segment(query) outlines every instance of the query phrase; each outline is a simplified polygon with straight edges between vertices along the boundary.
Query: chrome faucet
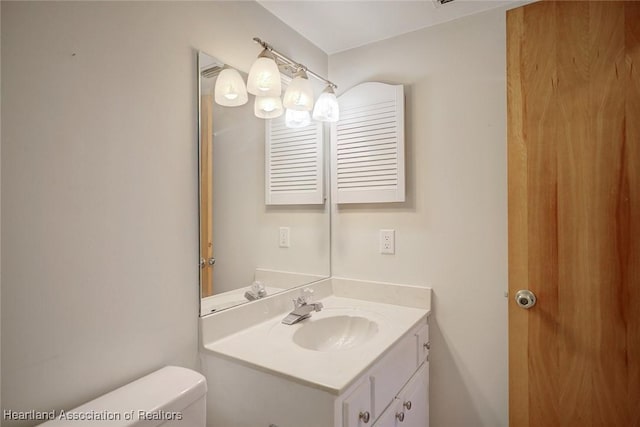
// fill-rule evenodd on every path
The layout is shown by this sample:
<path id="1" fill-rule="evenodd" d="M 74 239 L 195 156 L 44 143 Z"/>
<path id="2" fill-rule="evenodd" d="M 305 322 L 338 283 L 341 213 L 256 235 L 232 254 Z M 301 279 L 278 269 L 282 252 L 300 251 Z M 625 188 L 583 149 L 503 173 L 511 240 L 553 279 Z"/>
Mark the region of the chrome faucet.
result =
<path id="1" fill-rule="evenodd" d="M 316 311 L 319 312 L 323 308 L 323 304 L 319 302 L 313 303 L 310 302 L 313 295 L 313 290 L 307 288 L 301 291 L 300 296 L 293 300 L 294 306 L 294 310 L 287 315 L 282 321 L 283 324 L 292 325 L 310 317 L 312 312 Z"/>
<path id="2" fill-rule="evenodd" d="M 244 297 L 249 301 L 253 301 L 267 296 L 267 292 L 263 283 L 259 281 L 254 281 L 249 290 L 245 292 Z"/>

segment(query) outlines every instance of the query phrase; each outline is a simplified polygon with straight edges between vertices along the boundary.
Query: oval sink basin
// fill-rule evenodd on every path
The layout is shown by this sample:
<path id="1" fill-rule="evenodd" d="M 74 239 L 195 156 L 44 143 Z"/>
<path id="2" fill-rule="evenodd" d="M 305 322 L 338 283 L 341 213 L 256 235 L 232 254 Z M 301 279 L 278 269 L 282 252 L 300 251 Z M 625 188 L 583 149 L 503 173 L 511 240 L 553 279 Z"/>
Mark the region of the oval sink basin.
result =
<path id="1" fill-rule="evenodd" d="M 293 335 L 293 341 L 299 346 L 310 350 L 321 351 L 338 351 L 352 348 L 366 342 L 378 332 L 378 327 L 377 323 L 366 318 L 357 316 L 340 315 L 309 321 L 298 329 Z"/>

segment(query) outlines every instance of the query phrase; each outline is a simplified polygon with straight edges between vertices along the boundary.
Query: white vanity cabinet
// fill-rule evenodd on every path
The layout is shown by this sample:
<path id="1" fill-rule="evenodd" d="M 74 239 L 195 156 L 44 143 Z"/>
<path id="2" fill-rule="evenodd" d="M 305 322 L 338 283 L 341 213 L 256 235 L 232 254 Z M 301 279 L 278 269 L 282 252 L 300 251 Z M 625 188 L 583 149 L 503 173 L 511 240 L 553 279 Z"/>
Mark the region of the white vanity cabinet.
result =
<path id="1" fill-rule="evenodd" d="M 290 309 L 290 300 L 299 294 L 299 290 L 292 290 L 201 318 L 201 369 L 208 382 L 207 405 L 207 427 L 334 427 L 413 426 L 428 427 L 428 371 L 429 337 L 428 320 L 431 306 L 430 287 L 360 281 L 341 278 L 330 278 L 311 285 L 317 299 L 324 307 L 309 318 L 293 325 L 281 324 Z M 395 414 L 405 412 L 398 418 Z"/>
<path id="2" fill-rule="evenodd" d="M 358 382 L 358 386 L 343 400 L 343 418 L 342 427 L 429 427 L 428 386 L 428 354 L 430 346 L 429 341 L 428 324 L 422 324 L 415 327 L 395 344 Z"/>
<path id="3" fill-rule="evenodd" d="M 209 427 L 393 427 L 428 427 L 428 330 L 427 318 L 425 317 L 400 338 L 376 361 L 343 390 L 331 391 L 319 384 L 307 384 L 295 378 L 280 375 L 209 353 L 203 354 L 203 370 L 209 381 L 209 393 L 207 399 L 207 418 Z"/>
<path id="4" fill-rule="evenodd" d="M 429 413 L 428 396 L 428 361 L 425 361 L 407 384 L 396 397 L 393 402 L 380 416 L 373 427 L 421 427 L 428 426 Z"/>
<path id="5" fill-rule="evenodd" d="M 364 383 L 350 396 L 344 402 L 344 413 L 345 417 L 343 427 L 360 427 L 372 424 L 376 427 L 428 427 L 429 414 L 428 403 L 428 352 L 430 347 L 427 323 L 416 328 L 396 344 L 381 361 L 374 366 L 368 375 L 370 384 Z M 365 387 L 370 393 L 370 400 L 363 399 Z"/>

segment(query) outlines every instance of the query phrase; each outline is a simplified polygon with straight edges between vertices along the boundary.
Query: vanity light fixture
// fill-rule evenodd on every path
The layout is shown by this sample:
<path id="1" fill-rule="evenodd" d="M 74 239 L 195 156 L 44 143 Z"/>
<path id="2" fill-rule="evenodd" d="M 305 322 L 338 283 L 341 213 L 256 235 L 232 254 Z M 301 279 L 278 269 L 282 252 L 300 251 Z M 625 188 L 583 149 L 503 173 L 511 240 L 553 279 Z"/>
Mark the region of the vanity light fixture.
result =
<path id="1" fill-rule="evenodd" d="M 311 113 L 313 109 L 313 120 L 332 122 L 338 121 L 339 109 L 334 91 L 337 87 L 334 83 L 308 69 L 307 67 L 278 52 L 269 44 L 256 37 L 254 41 L 262 46 L 263 50 L 252 66 L 249 73 L 246 86 L 240 74 L 237 70 L 226 66 L 219 74 L 215 86 L 215 102 L 220 105 L 232 107 L 243 105 L 248 101 L 247 92 L 256 96 L 254 104 L 254 113 L 258 118 L 269 119 L 281 116 L 286 107 L 286 126 L 297 128 L 307 126 L 311 120 Z M 309 75 L 329 85 L 319 98 L 314 109 L 314 96 L 312 84 L 309 80 Z M 282 92 L 282 78 L 279 70 L 295 71 L 293 78 L 286 91 L 282 101 L 280 97 Z"/>
<path id="2" fill-rule="evenodd" d="M 272 97 L 281 95 L 281 77 L 275 57 L 267 47 L 261 53 L 253 64 L 250 70 L 247 81 L 247 89 L 249 93 L 258 96 L 268 96 Z"/>
<path id="3" fill-rule="evenodd" d="M 314 120 L 329 122 L 337 122 L 339 119 L 339 105 L 332 85 L 329 85 L 318 98 L 314 107 L 312 116 Z"/>
<path id="4" fill-rule="evenodd" d="M 244 81 L 238 71 L 232 68 L 224 68 L 220 73 L 217 78 L 214 91 L 215 93 L 215 102 L 220 105 L 225 106 L 237 106 L 244 105 L 248 100 L 247 92 Z"/>
<path id="5" fill-rule="evenodd" d="M 314 99 L 313 88 L 306 72 L 304 69 L 299 69 L 294 75 L 293 79 L 287 88 L 283 100 L 283 104 L 285 108 L 297 111 L 311 111 L 313 108 L 313 101 Z"/>
<path id="6" fill-rule="evenodd" d="M 254 114 L 259 118 L 268 119 L 277 118 L 283 114 L 283 107 L 282 102 L 279 96 L 256 96 L 254 106 Z"/>
<path id="7" fill-rule="evenodd" d="M 254 36 L 254 41 L 262 46 L 264 50 L 251 68 L 247 85 L 249 93 L 261 95 L 258 89 L 254 89 L 254 69 L 259 70 L 258 63 L 265 63 L 271 60 L 271 65 L 275 64 L 279 70 L 295 70 L 294 76 L 285 93 L 282 103 L 287 112 L 285 117 L 287 126 L 304 127 L 310 123 L 310 111 L 314 110 L 314 120 L 334 122 L 338 120 L 339 114 L 337 99 L 334 92 L 337 87 L 334 83 L 310 70 L 304 65 L 299 63 L 277 51 L 269 44 Z M 314 100 L 313 89 L 308 77 L 311 76 L 329 85 L 318 100 L 319 102 L 314 109 Z M 273 118 L 261 107 L 266 100 L 256 100 L 255 107 L 256 116 L 262 118 Z M 306 114 L 298 114 L 288 111 L 306 112 Z M 279 92 L 269 96 L 281 96 Z M 280 74 L 276 80 L 280 83 Z M 267 88 L 266 82 L 262 87 Z"/>
<path id="8" fill-rule="evenodd" d="M 304 110 L 300 111 L 298 110 L 287 109 L 285 115 L 285 123 L 286 127 L 291 128 L 302 128 L 307 126 L 311 123 L 311 119 L 309 111 Z"/>

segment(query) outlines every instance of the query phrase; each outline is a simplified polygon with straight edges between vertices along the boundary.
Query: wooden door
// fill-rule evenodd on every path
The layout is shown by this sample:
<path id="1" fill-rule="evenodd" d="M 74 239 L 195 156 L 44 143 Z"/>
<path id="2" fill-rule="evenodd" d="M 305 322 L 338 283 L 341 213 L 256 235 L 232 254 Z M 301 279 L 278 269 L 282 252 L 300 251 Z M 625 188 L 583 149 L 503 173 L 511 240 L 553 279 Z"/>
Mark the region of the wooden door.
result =
<path id="1" fill-rule="evenodd" d="M 571 426 L 640 427 L 640 2 L 537 2 L 508 12 L 507 23 L 509 226 L 509 344 L 510 426 L 552 427 Z M 529 289 L 537 295 L 537 304 L 529 309 L 518 308 L 513 297 L 517 289 Z"/>
<path id="2" fill-rule="evenodd" d="M 200 238 L 201 270 L 200 278 L 201 286 L 201 297 L 204 298 L 213 295 L 213 266 L 209 262 L 213 257 L 213 199 L 212 195 L 213 177 L 212 152 L 213 148 L 213 95 L 203 93 L 200 97 Z"/>

